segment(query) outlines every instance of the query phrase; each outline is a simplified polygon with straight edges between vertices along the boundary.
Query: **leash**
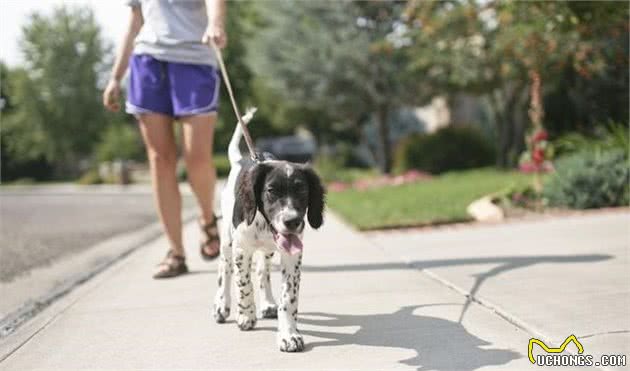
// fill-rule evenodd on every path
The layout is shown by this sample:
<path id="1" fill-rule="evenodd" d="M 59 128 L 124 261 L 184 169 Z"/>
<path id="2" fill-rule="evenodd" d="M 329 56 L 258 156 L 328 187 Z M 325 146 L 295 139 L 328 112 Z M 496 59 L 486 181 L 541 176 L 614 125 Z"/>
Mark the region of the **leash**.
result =
<path id="1" fill-rule="evenodd" d="M 233 93 L 229 78 L 223 59 L 222 54 L 220 50 L 211 39 L 210 44 L 214 51 L 218 61 L 224 82 L 228 92 L 234 112 L 237 118 L 239 124 L 242 130 L 250 155 L 251 159 L 256 162 L 259 162 L 260 160 L 254 149 L 254 145 L 251 137 L 247 127 L 243 121 Z"/>

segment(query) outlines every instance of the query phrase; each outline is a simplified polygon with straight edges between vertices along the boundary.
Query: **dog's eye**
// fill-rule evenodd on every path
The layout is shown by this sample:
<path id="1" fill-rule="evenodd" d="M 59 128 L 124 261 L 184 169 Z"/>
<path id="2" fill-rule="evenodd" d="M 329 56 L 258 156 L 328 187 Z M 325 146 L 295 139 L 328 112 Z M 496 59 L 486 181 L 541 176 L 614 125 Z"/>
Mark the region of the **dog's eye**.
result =
<path id="1" fill-rule="evenodd" d="M 281 194 L 280 190 L 277 188 L 269 188 L 268 187 L 267 192 L 272 195 L 277 196 Z"/>

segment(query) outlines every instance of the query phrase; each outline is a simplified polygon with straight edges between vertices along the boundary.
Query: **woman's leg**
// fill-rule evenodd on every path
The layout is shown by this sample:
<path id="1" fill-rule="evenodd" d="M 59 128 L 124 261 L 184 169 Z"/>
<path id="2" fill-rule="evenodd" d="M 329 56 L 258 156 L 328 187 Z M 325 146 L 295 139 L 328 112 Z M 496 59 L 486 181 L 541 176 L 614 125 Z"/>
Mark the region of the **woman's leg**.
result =
<path id="1" fill-rule="evenodd" d="M 201 220 L 204 225 L 214 222 L 213 205 L 216 177 L 216 173 L 212 156 L 214 127 L 216 122 L 216 114 L 210 115 L 199 115 L 182 117 L 181 121 L 183 126 L 183 140 L 184 156 L 187 168 L 188 178 L 189 182 L 198 202 L 201 212 Z M 212 247 L 212 251 L 208 251 L 212 256 L 214 252 L 218 252 L 218 243 L 216 243 L 216 248 Z"/>
<path id="2" fill-rule="evenodd" d="M 169 116 L 151 113 L 139 115 L 139 123 L 146 148 L 151 170 L 153 188 L 159 216 L 174 254 L 178 256 L 184 256 L 184 251 L 182 241 L 181 196 L 179 191 L 176 172 L 177 152 L 176 142 L 173 129 L 173 119 Z"/>

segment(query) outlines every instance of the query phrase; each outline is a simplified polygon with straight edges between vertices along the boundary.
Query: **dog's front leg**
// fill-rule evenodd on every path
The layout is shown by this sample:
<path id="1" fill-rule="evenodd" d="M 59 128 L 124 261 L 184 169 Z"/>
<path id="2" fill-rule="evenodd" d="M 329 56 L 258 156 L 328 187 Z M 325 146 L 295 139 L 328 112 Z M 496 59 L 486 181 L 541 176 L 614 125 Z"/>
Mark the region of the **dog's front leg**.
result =
<path id="1" fill-rule="evenodd" d="M 233 268 L 232 255 L 232 244 L 228 235 L 223 235 L 221 241 L 221 253 L 218 266 L 217 288 L 217 292 L 215 296 L 213 311 L 214 318 L 217 323 L 224 323 L 230 312 L 231 290 L 231 281 Z"/>
<path id="2" fill-rule="evenodd" d="M 239 291 L 237 310 L 237 325 L 242 330 L 250 330 L 256 325 L 256 312 L 251 275 L 251 267 L 253 250 L 247 246 L 241 246 L 240 243 L 235 246 L 234 253 L 234 262 L 236 269 L 235 280 Z"/>
<path id="3" fill-rule="evenodd" d="M 257 262 L 257 270 L 258 282 L 260 287 L 259 294 L 260 299 L 259 306 L 261 311 L 260 316 L 263 318 L 277 318 L 277 305 L 273 297 L 270 279 L 270 268 L 271 262 L 274 252 L 267 253 L 265 251 Z"/>
<path id="4" fill-rule="evenodd" d="M 280 350 L 284 352 L 298 352 L 304 350 L 304 341 L 297 328 L 298 301 L 300 281 L 300 269 L 302 257 L 302 253 L 291 255 L 285 252 L 281 252 L 282 278 L 282 290 L 280 304 L 278 311 L 278 345 Z"/>

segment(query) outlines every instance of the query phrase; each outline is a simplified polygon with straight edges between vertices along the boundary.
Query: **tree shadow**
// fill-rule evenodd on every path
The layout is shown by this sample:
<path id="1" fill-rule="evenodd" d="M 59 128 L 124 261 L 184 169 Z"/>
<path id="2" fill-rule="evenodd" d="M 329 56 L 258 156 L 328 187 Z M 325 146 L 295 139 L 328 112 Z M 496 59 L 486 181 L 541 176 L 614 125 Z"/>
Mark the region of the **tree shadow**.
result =
<path id="1" fill-rule="evenodd" d="M 469 333 L 461 323 L 430 316 L 414 315 L 415 310 L 423 307 L 447 305 L 462 305 L 453 303 L 427 305 L 405 306 L 392 313 L 365 315 L 336 314 L 316 312 L 304 313 L 300 314 L 300 323 L 331 328 L 349 326 L 360 327 L 353 333 L 325 331 L 301 330 L 303 334 L 329 339 L 330 340 L 307 343 L 306 352 L 318 347 L 346 345 L 352 344 L 368 346 L 409 349 L 415 351 L 415 356 L 397 362 L 414 367 L 418 370 L 474 370 L 484 366 L 505 364 L 522 356 L 513 350 L 490 348 L 490 343 Z"/>
<path id="2" fill-rule="evenodd" d="M 458 322 L 461 323 L 472 301 L 474 301 L 483 283 L 490 278 L 495 277 L 500 274 L 511 270 L 528 267 L 539 264 L 560 264 L 573 263 L 596 262 L 612 259 L 612 255 L 596 254 L 589 254 L 587 255 L 547 255 L 525 256 L 488 257 L 472 258 L 448 259 L 402 262 L 336 265 L 320 266 L 304 266 L 302 271 L 312 272 L 368 271 L 373 270 L 417 269 L 421 270 L 446 267 L 470 265 L 499 264 L 487 271 L 472 275 L 475 277 L 474 283 L 467 296 L 467 300 L 462 309 Z"/>

